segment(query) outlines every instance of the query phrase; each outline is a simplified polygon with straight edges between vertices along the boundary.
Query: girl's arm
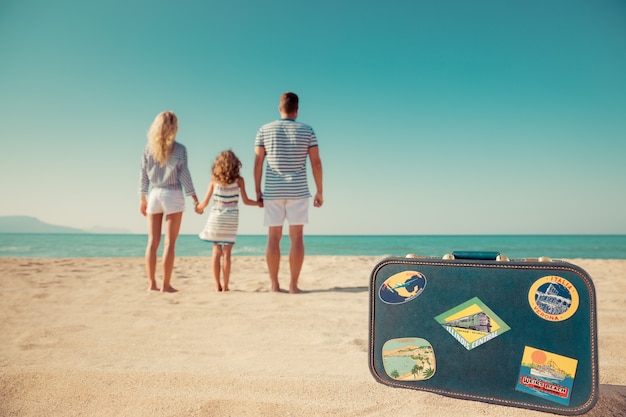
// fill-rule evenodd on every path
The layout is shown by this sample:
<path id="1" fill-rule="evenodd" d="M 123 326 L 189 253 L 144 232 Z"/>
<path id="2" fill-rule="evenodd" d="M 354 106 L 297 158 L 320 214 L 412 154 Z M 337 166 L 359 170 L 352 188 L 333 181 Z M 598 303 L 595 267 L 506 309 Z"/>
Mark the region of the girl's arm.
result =
<path id="1" fill-rule="evenodd" d="M 201 213 L 208 205 L 212 196 L 214 189 L 214 181 L 213 179 L 209 185 L 207 192 L 204 198 L 196 207 L 196 211 Z"/>
<path id="2" fill-rule="evenodd" d="M 245 184 L 243 179 L 244 178 L 240 177 L 237 179 L 237 183 L 240 189 L 243 203 L 247 205 L 259 206 L 260 202 L 254 200 L 250 200 L 247 195 L 245 188 Z"/>

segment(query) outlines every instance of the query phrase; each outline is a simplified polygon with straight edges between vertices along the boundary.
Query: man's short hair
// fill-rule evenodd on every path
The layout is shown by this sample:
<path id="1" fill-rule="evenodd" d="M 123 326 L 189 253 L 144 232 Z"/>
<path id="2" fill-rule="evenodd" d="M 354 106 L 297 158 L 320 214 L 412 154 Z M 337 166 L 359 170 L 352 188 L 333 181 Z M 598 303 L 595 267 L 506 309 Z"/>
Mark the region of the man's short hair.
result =
<path id="1" fill-rule="evenodd" d="M 294 93 L 290 92 L 285 92 L 287 93 L 282 94 L 280 98 L 280 108 L 286 113 L 290 114 L 296 112 L 298 109 L 299 104 L 299 100 L 298 96 Z"/>

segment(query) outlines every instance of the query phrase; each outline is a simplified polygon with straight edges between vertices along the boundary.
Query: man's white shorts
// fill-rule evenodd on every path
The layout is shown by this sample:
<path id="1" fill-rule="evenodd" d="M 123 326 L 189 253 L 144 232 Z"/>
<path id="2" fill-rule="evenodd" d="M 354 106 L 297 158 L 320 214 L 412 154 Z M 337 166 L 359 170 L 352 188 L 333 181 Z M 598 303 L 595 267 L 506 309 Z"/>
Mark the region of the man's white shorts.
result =
<path id="1" fill-rule="evenodd" d="M 282 226 L 285 220 L 286 219 L 290 225 L 303 225 L 308 223 L 308 213 L 310 198 L 301 198 L 303 199 L 289 200 L 263 200 L 264 210 L 264 225 L 269 227 Z"/>
<path id="2" fill-rule="evenodd" d="M 167 215 L 170 214 L 184 211 L 185 207 L 184 195 L 182 190 L 172 190 L 160 188 L 155 188 L 150 191 L 148 196 L 147 209 L 147 213 L 152 214 L 157 214 L 162 213 Z"/>

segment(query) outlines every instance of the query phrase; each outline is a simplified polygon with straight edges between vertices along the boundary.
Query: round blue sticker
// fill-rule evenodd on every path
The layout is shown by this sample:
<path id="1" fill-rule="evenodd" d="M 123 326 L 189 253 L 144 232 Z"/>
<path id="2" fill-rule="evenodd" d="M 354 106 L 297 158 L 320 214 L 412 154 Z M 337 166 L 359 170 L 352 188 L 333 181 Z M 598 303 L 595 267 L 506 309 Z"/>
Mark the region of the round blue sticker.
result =
<path id="1" fill-rule="evenodd" d="M 379 296 L 382 301 L 389 304 L 401 304 L 414 299 L 423 291 L 426 285 L 426 278 L 422 273 L 414 271 L 404 271 L 391 276 L 386 279 L 379 289 Z"/>

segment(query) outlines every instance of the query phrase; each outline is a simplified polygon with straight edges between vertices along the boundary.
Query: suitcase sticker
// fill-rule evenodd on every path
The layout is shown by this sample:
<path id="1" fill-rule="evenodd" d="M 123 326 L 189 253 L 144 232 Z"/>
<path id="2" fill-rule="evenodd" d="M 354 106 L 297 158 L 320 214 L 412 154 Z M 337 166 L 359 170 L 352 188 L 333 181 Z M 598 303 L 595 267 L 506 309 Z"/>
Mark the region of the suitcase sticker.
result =
<path id="1" fill-rule="evenodd" d="M 426 279 L 424 275 L 416 271 L 403 271 L 388 278 L 380 287 L 379 292 L 379 296 L 382 301 L 389 304 L 401 304 L 412 300 L 418 296 L 424 289 L 426 285 Z"/>
<path id="2" fill-rule="evenodd" d="M 466 302 L 435 317 L 435 320 L 446 330 L 464 347 L 469 351 L 481 345 L 510 330 L 509 326 L 502 320 L 477 297 L 474 297 Z"/>
<path id="3" fill-rule="evenodd" d="M 425 380 L 430 378 L 435 374 L 436 368 L 436 363 L 434 351 L 431 345 L 427 340 L 419 338 L 403 338 L 401 339 L 393 339 L 386 342 L 382 349 L 382 354 L 384 366 L 387 375 L 396 380 Z"/>
<path id="4" fill-rule="evenodd" d="M 518 384 L 516 388 L 518 390 L 524 392 L 566 405 L 568 406 L 573 385 L 578 360 L 574 359 L 526 346 L 524 351 Z"/>
<path id="5" fill-rule="evenodd" d="M 574 314 L 578 308 L 579 300 L 578 294 L 576 288 L 567 280 L 558 276 L 546 276 L 536 281 L 531 287 L 528 294 L 529 302 L 534 312 L 540 317 L 549 321 L 561 321 L 566 320 Z"/>

